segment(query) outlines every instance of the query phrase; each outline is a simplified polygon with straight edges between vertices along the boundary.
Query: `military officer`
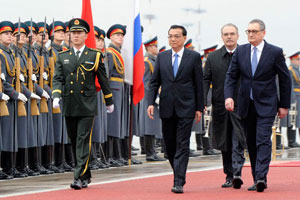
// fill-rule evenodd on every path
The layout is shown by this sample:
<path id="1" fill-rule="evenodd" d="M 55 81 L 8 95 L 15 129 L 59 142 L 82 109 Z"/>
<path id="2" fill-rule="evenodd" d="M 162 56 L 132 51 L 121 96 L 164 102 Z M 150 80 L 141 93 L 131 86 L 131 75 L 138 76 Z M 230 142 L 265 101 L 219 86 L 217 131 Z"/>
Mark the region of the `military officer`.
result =
<path id="1" fill-rule="evenodd" d="M 60 100 L 63 95 L 63 114 L 65 117 L 69 136 L 75 156 L 76 165 L 74 173 L 74 180 L 70 187 L 76 189 L 86 188 L 90 182 L 91 175 L 89 167 L 89 161 L 92 132 L 94 118 L 97 114 L 97 98 L 95 82 L 96 75 L 102 89 L 107 107 L 107 111 L 111 113 L 114 109 L 113 100 L 103 62 L 103 57 L 100 51 L 86 47 L 85 44 L 85 40 L 90 29 L 90 28 L 87 22 L 79 18 L 75 18 L 70 21 L 69 25 L 73 48 L 59 53 L 56 64 L 53 82 L 53 107 L 58 109 Z"/>
<path id="2" fill-rule="evenodd" d="M 295 124 L 291 124 L 291 115 L 289 115 L 285 118 L 281 120 L 282 124 L 283 122 L 287 128 L 288 145 L 291 149 L 292 148 L 300 147 L 299 143 L 296 142 L 296 129 L 300 127 L 300 119 L 299 115 L 300 109 L 300 52 L 297 52 L 290 56 L 289 55 L 290 60 L 290 64 L 289 69 L 291 74 L 292 80 L 293 89 L 292 94 L 292 104 L 296 102 L 296 109 L 294 110 L 298 111 L 298 113 L 296 117 L 296 123 L 294 128 L 293 125 Z M 288 121 L 285 119 L 288 118 Z"/>
<path id="3" fill-rule="evenodd" d="M 52 107 L 51 102 L 49 99 L 47 103 L 48 112 L 41 112 L 42 118 L 43 136 L 42 159 L 42 163 L 45 168 L 56 173 L 62 173 L 65 171 L 57 168 L 54 164 L 54 139 L 53 124 Z M 49 83 L 50 78 L 49 61 L 49 53 L 45 46 L 49 39 L 49 35 L 50 29 L 48 24 L 44 24 L 44 22 L 39 22 L 38 24 L 39 30 L 38 28 L 37 40 L 34 46 L 39 59 L 44 59 L 44 65 L 39 62 L 40 67 L 39 71 L 41 71 L 41 65 L 44 69 L 43 75 L 41 73 L 42 79 L 40 76 L 40 81 L 43 81 L 43 89 L 46 90 L 49 96 L 52 96 L 52 91 L 50 87 L 50 81 Z M 44 39 L 43 40 L 43 35 L 44 35 Z"/>
<path id="4" fill-rule="evenodd" d="M 65 118 L 63 117 L 61 112 L 53 112 L 53 127 L 55 147 L 54 148 L 55 166 L 60 169 L 62 170 L 69 171 L 73 171 L 73 168 L 69 165 L 67 163 L 65 157 L 71 158 L 71 162 L 69 159 L 69 163 L 72 163 L 72 148 L 70 143 L 68 139 L 66 126 L 65 123 Z M 49 52 L 49 56 L 53 58 L 55 63 L 57 59 L 58 53 L 62 51 L 63 50 L 63 46 L 61 45 L 65 38 L 65 34 L 66 28 L 64 23 L 60 21 L 54 21 L 50 26 L 51 46 L 48 48 Z M 52 81 L 53 77 L 50 76 L 50 82 Z M 66 155 L 67 151 L 69 155 L 67 157 Z M 60 108 L 61 110 L 62 108 L 62 103 Z"/>
<path id="5" fill-rule="evenodd" d="M 143 119 L 141 123 L 145 125 L 142 130 L 142 135 L 144 139 L 144 143 L 146 156 L 146 161 L 164 161 L 167 159 L 161 157 L 156 154 L 155 149 L 155 138 L 162 138 L 162 134 L 161 121 L 158 110 L 159 97 L 157 97 L 157 103 L 155 106 L 155 112 L 154 120 L 150 119 L 147 114 L 146 110 L 148 105 L 147 98 L 144 98 L 141 103 L 142 107 L 141 112 Z M 143 76 L 145 95 L 146 97 L 149 92 L 149 86 L 152 75 L 154 70 L 156 57 L 158 53 L 157 42 L 157 36 L 144 42 L 144 44 L 146 51 L 144 58 L 145 67 L 144 78 Z"/>
<path id="6" fill-rule="evenodd" d="M 32 122 L 31 109 L 31 101 L 27 101 L 25 105 L 27 116 L 17 116 L 16 125 L 17 123 L 17 130 L 18 150 L 16 160 L 16 166 L 18 170 L 22 173 L 27 176 L 36 176 L 40 174 L 31 170 L 28 166 L 27 153 L 28 155 L 28 148 L 33 146 L 34 140 L 33 136 L 34 132 L 34 127 Z M 39 96 L 32 92 L 28 88 L 28 81 L 32 81 L 32 77 L 28 77 L 27 63 L 27 59 L 24 51 L 23 46 L 26 42 L 27 38 L 26 38 L 29 33 L 28 26 L 24 23 L 15 23 L 15 29 L 13 35 L 15 38 L 15 42 L 12 48 L 14 50 L 16 58 L 18 58 L 20 66 L 20 76 L 19 78 L 21 82 L 22 91 L 28 99 L 33 98 L 38 100 L 42 99 Z M 20 31 L 18 27 L 18 26 L 20 26 Z M 18 65 L 18 63 L 15 64 Z"/>
<path id="7" fill-rule="evenodd" d="M 41 159 L 41 148 L 43 145 L 43 135 L 42 118 L 42 114 L 35 116 L 28 115 L 27 114 L 29 125 L 34 127 L 32 133 L 28 132 L 29 136 L 28 151 L 28 167 L 32 170 L 41 174 L 53 174 L 53 172 L 46 169 L 42 166 Z M 33 31 L 27 36 L 27 42 L 23 46 L 24 51 L 27 58 L 27 66 L 30 57 L 31 58 L 32 68 L 32 77 L 28 77 L 28 81 L 33 81 L 34 85 L 34 90 L 38 96 L 48 99 L 50 98 L 49 94 L 43 89 L 38 85 L 39 79 L 39 70 L 38 61 L 39 63 L 38 57 L 34 49 L 33 45 L 37 38 L 38 26 L 35 22 L 31 21 L 26 21 L 25 23 L 28 27 L 28 29 Z M 29 40 L 30 34 L 32 37 L 31 41 Z M 32 23 L 32 28 L 31 26 Z"/>
<path id="8" fill-rule="evenodd" d="M 63 50 L 66 50 L 70 48 L 70 41 L 71 43 L 70 38 L 69 25 L 69 21 L 67 21 L 66 23 L 65 21 L 65 26 L 66 28 L 64 38 L 64 42 L 63 40 L 62 46 Z"/>
<path id="9" fill-rule="evenodd" d="M 101 91 L 97 93 L 97 98 L 99 103 L 98 106 L 98 112 L 97 116 L 95 116 L 94 126 L 92 136 L 92 140 L 91 163 L 90 168 L 93 169 L 103 168 L 107 168 L 110 166 L 106 164 L 106 158 L 104 154 L 103 148 L 103 144 L 107 141 L 107 114 L 106 107 L 104 99 L 104 96 L 102 91 Z M 94 26 L 95 39 L 96 43 L 96 48 L 101 51 L 104 55 L 104 59 L 108 59 L 105 56 L 105 45 L 104 40 L 106 35 L 105 31 L 96 26 Z M 99 161 L 97 159 L 98 157 L 101 158 Z M 109 68 L 105 65 L 105 69 Z M 104 62 L 104 64 L 106 63 L 108 62 Z"/>

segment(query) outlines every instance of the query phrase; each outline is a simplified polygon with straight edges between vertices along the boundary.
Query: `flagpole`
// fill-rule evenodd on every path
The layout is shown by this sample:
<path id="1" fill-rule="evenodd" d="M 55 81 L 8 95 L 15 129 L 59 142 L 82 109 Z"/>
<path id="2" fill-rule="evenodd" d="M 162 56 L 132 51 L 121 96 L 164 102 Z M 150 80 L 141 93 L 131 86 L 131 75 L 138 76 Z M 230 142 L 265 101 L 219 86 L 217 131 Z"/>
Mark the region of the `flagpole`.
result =
<path id="1" fill-rule="evenodd" d="M 131 155 L 132 146 L 133 132 L 132 128 L 133 130 L 133 87 L 134 86 L 130 85 L 130 112 L 129 129 L 129 140 L 128 157 L 128 162 L 129 166 L 131 166 L 132 154 Z"/>

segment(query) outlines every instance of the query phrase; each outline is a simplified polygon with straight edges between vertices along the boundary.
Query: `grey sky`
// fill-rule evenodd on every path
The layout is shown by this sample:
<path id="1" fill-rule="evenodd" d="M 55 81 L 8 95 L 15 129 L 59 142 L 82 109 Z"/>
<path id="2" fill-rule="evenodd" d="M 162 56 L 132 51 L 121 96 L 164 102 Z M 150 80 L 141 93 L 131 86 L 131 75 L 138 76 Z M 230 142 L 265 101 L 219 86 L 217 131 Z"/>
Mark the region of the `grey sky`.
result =
<path id="1" fill-rule="evenodd" d="M 245 32 L 249 21 L 254 18 L 261 18 L 266 24 L 267 35 L 265 39 L 272 44 L 282 47 L 287 56 L 299 50 L 300 50 L 300 28 L 299 24 L 300 16 L 300 1 L 296 0 L 287 0 L 283 1 L 275 0 L 183 0 L 151 0 L 151 5 L 149 0 L 140 0 L 141 22 L 144 27 L 143 42 L 153 36 L 157 35 L 159 39 L 159 47 L 165 45 L 168 47 L 167 40 L 167 31 L 171 24 L 183 24 L 188 25 L 188 38 L 192 38 L 197 50 L 209 47 L 215 44 L 222 45 L 220 34 L 220 28 L 225 24 L 230 22 L 236 24 L 240 31 L 240 44 L 247 43 L 247 38 Z M 0 0 L 1 5 L 0 20 L 9 20 L 17 23 L 19 15 L 23 21 L 29 20 L 31 16 L 35 22 L 43 21 L 45 15 L 47 18 L 47 22 L 51 24 L 53 17 L 57 20 L 65 21 L 72 17 L 81 17 L 81 0 L 52 0 L 48 1 L 40 0 L 14 0 Z M 113 23 L 124 23 L 124 19 L 130 14 L 126 11 L 128 0 L 91 0 L 93 12 L 94 24 L 106 31 Z M 199 5 L 207 12 L 200 14 L 184 11 L 183 8 L 192 8 L 197 9 Z M 150 25 L 148 20 L 144 18 L 144 14 L 154 14 L 155 18 Z M 200 23 L 200 35 L 198 34 L 199 30 L 199 21 Z"/>

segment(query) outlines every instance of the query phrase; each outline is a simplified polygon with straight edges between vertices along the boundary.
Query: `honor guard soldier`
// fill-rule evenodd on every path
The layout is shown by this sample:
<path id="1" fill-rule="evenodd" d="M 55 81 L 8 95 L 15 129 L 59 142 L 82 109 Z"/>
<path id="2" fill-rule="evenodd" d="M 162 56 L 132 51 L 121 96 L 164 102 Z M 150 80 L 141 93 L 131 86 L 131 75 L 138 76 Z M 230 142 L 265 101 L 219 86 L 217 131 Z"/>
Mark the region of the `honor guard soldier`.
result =
<path id="1" fill-rule="evenodd" d="M 69 158 L 69 162 L 73 166 L 72 157 L 72 148 L 67 135 L 67 131 L 65 123 L 65 119 L 62 114 L 59 110 L 55 111 L 53 110 L 53 124 L 54 140 L 55 144 L 54 148 L 55 166 L 59 169 L 67 171 L 73 171 L 73 168 L 66 163 L 66 158 Z M 58 53 L 63 50 L 63 46 L 61 45 L 65 38 L 65 32 L 66 28 L 64 23 L 60 21 L 54 21 L 50 26 L 50 32 L 51 44 L 49 48 L 48 48 L 50 59 L 52 59 L 55 61 L 48 63 L 55 65 L 57 59 Z M 51 72 L 50 79 L 50 85 L 53 78 L 54 72 Z M 54 69 L 54 66 L 49 66 L 50 71 Z M 62 110 L 62 105 L 61 103 L 60 110 Z"/>
<path id="2" fill-rule="evenodd" d="M 43 136 L 42 159 L 43 166 L 47 169 L 56 173 L 62 173 L 65 171 L 57 168 L 54 164 L 54 141 L 53 122 L 52 109 L 51 100 L 47 100 L 44 106 L 40 101 L 40 110 L 42 117 Z M 45 46 L 49 39 L 49 34 L 50 30 L 49 25 L 44 22 L 39 22 L 38 25 L 39 29 L 38 31 L 37 40 L 34 46 L 39 60 L 39 68 L 40 74 L 39 81 L 39 85 L 43 86 L 42 88 L 47 92 L 49 96 L 52 96 L 52 91 L 50 87 L 50 80 L 49 57 L 49 53 Z"/>
<path id="3" fill-rule="evenodd" d="M 90 168 L 92 169 L 107 168 L 110 166 L 106 164 L 106 158 L 104 154 L 103 148 L 103 144 L 107 141 L 107 114 L 106 107 L 103 94 L 101 90 L 100 92 L 97 93 L 97 98 L 99 103 L 97 108 L 98 112 L 97 116 L 95 116 L 94 125 L 92 136 L 92 142 L 91 161 Z M 102 52 L 104 56 L 104 59 L 108 60 L 107 59 L 105 55 L 105 44 L 104 40 L 106 35 L 105 31 L 96 26 L 94 26 L 94 30 L 96 45 L 96 49 Z M 108 66 L 106 66 L 107 62 L 105 62 L 104 61 L 105 67 L 107 70 Z M 100 160 L 96 160 L 99 156 Z M 106 70 L 106 75 L 108 73 Z"/>
<path id="4" fill-rule="evenodd" d="M 7 21 L 2 21 L 0 24 L 0 48 L 1 70 L 2 72 L 1 77 L 3 81 L 4 93 L 8 95 L 10 98 L 7 102 L 9 116 L 3 116 L 0 118 L 1 122 L 2 146 L 2 152 L 1 161 L 3 172 L 12 177 L 17 178 L 21 178 L 25 177 L 25 174 L 20 173 L 15 167 L 16 152 L 18 151 L 18 147 L 17 132 L 16 127 L 14 122 L 16 117 L 15 113 L 17 113 L 16 104 L 17 101 L 21 101 L 25 103 L 27 100 L 26 96 L 22 93 L 15 90 L 15 84 L 14 80 L 16 79 L 15 60 L 14 54 L 10 48 L 13 40 L 13 36 L 12 34 L 15 28 L 11 22 Z"/>
<path id="5" fill-rule="evenodd" d="M 29 123 L 33 128 L 33 133 L 28 132 L 29 136 L 28 153 L 28 167 L 32 170 L 41 174 L 53 174 L 53 172 L 46 169 L 42 166 L 41 159 L 41 148 L 43 145 L 43 139 L 42 114 L 34 114 L 34 117 L 31 113 L 26 116 L 30 118 Z M 38 30 L 38 26 L 35 22 L 31 21 L 27 21 L 24 23 L 28 26 L 29 32 L 26 44 L 23 45 L 24 51 L 27 58 L 28 82 L 32 80 L 33 86 L 33 91 L 39 96 L 47 99 L 51 99 L 50 98 L 49 94 L 43 89 L 38 85 L 40 75 L 39 74 L 39 60 L 34 48 L 34 43 L 36 42 Z M 30 65 L 31 64 L 32 69 L 29 69 Z M 32 74 L 30 78 L 29 74 Z M 30 85 L 28 84 L 29 89 Z M 39 106 L 37 109 L 39 110 Z"/>
<path id="6" fill-rule="evenodd" d="M 167 159 L 161 157 L 156 154 L 155 147 L 155 139 L 157 138 L 162 139 L 162 133 L 161 120 L 159 116 L 158 103 L 159 105 L 159 97 L 158 95 L 156 103 L 154 107 L 155 111 L 154 112 L 154 120 L 150 119 L 147 114 L 147 107 L 149 104 L 148 99 L 146 98 L 143 99 L 141 105 L 142 105 L 141 114 L 143 116 L 140 124 L 143 124 L 144 126 L 141 133 L 144 139 L 144 145 L 146 157 L 146 161 L 164 161 Z M 149 86 L 152 75 L 154 71 L 155 63 L 156 58 L 158 53 L 157 42 L 157 35 L 155 37 L 144 42 L 145 50 L 146 48 L 146 53 L 144 57 L 145 69 L 143 80 L 144 82 L 145 98 L 148 94 L 150 89 Z"/>
<path id="7" fill-rule="evenodd" d="M 296 142 L 296 129 L 298 128 L 300 132 L 300 119 L 299 115 L 300 109 L 300 52 L 297 52 L 290 56 L 289 57 L 290 61 L 290 65 L 289 68 L 292 80 L 292 84 L 293 88 L 292 93 L 292 99 L 291 106 L 289 110 L 292 111 L 296 111 L 297 113 L 294 117 L 293 115 L 295 114 L 290 114 L 294 112 L 291 112 L 285 118 L 280 120 L 282 127 L 287 127 L 288 147 L 292 148 L 296 148 L 300 147 L 299 143 Z"/>
<path id="8" fill-rule="evenodd" d="M 164 52 L 166 50 L 166 46 L 162 46 L 159 50 L 159 53 Z"/>
<path id="9" fill-rule="evenodd" d="M 55 68 L 55 72 L 53 82 L 53 108 L 57 108 L 59 107 L 61 96 L 63 103 L 63 115 L 65 116 L 68 133 L 72 146 L 75 157 L 76 164 L 74 172 L 74 180 L 70 187 L 76 189 L 86 188 L 90 182 L 91 174 L 89 166 L 91 141 L 94 118 L 97 114 L 97 95 L 95 83 L 95 77 L 97 76 L 100 85 L 103 92 L 108 112 L 112 112 L 114 108 L 112 96 L 110 89 L 103 62 L 103 57 L 100 51 L 95 49 L 91 49 L 85 46 L 85 40 L 90 29 L 90 28 L 87 22 L 79 18 L 76 18 L 71 20 L 69 24 L 73 48 L 59 53 Z"/>
<path id="10" fill-rule="evenodd" d="M 65 27 L 66 27 L 64 40 L 62 45 L 63 51 L 64 51 L 70 48 L 70 44 L 71 42 L 70 38 L 69 25 L 69 21 L 65 22 Z"/>
<path id="11" fill-rule="evenodd" d="M 202 129 L 204 132 L 202 130 L 201 137 L 201 141 L 203 148 L 203 155 L 215 155 L 219 154 L 213 148 L 212 150 L 210 138 L 209 134 L 208 137 L 204 137 L 205 131 L 203 127 L 204 125 L 204 117 L 200 120 L 202 120 L 202 125 L 203 123 Z M 209 53 L 215 51 L 218 45 L 214 45 L 214 46 L 204 49 L 203 48 L 204 53 L 203 62 L 203 68 L 205 67 L 205 63 Z M 210 106 L 211 104 L 211 87 L 208 94 L 208 98 L 207 106 Z M 210 134 L 211 128 L 208 130 Z M 196 133 L 196 137 L 198 137 L 199 139 L 199 137 Z M 208 127 L 211 127 L 210 124 Z M 210 121 L 209 123 L 211 123 Z M 197 139 L 196 140 L 197 142 Z"/>
<path id="12" fill-rule="evenodd" d="M 195 123 L 194 121 L 192 128 L 192 132 L 195 132 L 196 144 L 197 147 L 195 148 L 198 150 L 202 150 L 201 137 L 201 133 L 204 131 L 202 130 L 203 124 L 201 119 L 200 123 Z M 192 39 L 189 39 L 184 45 L 184 47 L 191 50 L 195 50 L 195 48 L 192 43 Z M 190 149 L 189 157 L 196 157 L 201 155 L 197 153 L 196 152 L 195 154 L 193 149 Z"/>
<path id="13" fill-rule="evenodd" d="M 31 170 L 28 166 L 27 153 L 28 155 L 28 148 L 34 146 L 34 135 L 33 137 L 34 131 L 33 120 L 31 114 L 31 101 L 29 100 L 24 104 L 25 108 L 25 115 L 19 115 L 20 104 L 18 102 L 17 107 L 18 111 L 18 115 L 16 119 L 17 130 L 18 150 L 16 160 L 16 167 L 20 172 L 26 176 L 36 176 L 40 174 Z M 28 89 L 28 85 L 29 81 L 32 81 L 32 77 L 28 77 L 27 58 L 23 46 L 26 42 L 27 38 L 26 38 L 29 33 L 28 26 L 24 23 L 19 22 L 14 24 L 15 28 L 13 35 L 15 38 L 15 42 L 12 48 L 15 53 L 16 61 L 15 65 L 16 67 L 16 74 L 19 73 L 19 77 L 21 88 L 22 93 L 24 93 L 28 100 L 31 98 L 36 100 L 40 100 L 41 98 L 32 92 Z"/>

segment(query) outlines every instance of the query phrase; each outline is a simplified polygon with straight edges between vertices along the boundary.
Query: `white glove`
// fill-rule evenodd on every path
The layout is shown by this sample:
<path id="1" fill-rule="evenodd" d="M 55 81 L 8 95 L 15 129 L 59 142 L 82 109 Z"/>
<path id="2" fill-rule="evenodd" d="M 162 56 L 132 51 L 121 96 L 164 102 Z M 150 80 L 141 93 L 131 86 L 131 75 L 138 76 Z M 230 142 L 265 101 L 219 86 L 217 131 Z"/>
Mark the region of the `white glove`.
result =
<path id="1" fill-rule="evenodd" d="M 41 99 L 39 96 L 33 93 L 32 92 L 30 98 L 31 98 L 39 100 Z"/>
<path id="2" fill-rule="evenodd" d="M 7 101 L 11 98 L 9 96 L 3 93 L 2 94 L 1 100 Z"/>
<path id="3" fill-rule="evenodd" d="M 155 103 L 158 104 L 159 104 L 160 100 L 160 98 L 158 97 L 155 99 Z"/>
<path id="4" fill-rule="evenodd" d="M 46 72 L 43 72 L 43 78 L 44 80 L 48 80 L 48 76 Z"/>
<path id="5" fill-rule="evenodd" d="M 54 98 L 53 101 L 53 108 L 59 108 L 60 105 L 59 104 L 60 99 L 58 98 Z"/>
<path id="6" fill-rule="evenodd" d="M 25 78 L 24 78 L 23 74 L 20 74 L 19 78 L 21 82 L 25 82 Z"/>
<path id="7" fill-rule="evenodd" d="M 48 93 L 44 90 L 43 89 L 42 97 L 46 98 L 48 100 L 50 97 Z"/>
<path id="8" fill-rule="evenodd" d="M 107 113 L 112 113 L 114 110 L 114 104 L 110 105 L 105 108 L 107 109 Z"/>
<path id="9" fill-rule="evenodd" d="M 31 79 L 32 81 L 36 82 L 37 80 L 37 78 L 35 74 L 32 74 Z"/>
<path id="10" fill-rule="evenodd" d="M 25 95 L 21 93 L 19 93 L 18 98 L 17 96 L 18 100 L 20 100 L 25 103 L 26 103 L 27 99 Z"/>
<path id="11" fill-rule="evenodd" d="M 6 79 L 4 73 L 1 73 L 1 76 L 0 76 L 3 81 L 7 80 Z"/>

